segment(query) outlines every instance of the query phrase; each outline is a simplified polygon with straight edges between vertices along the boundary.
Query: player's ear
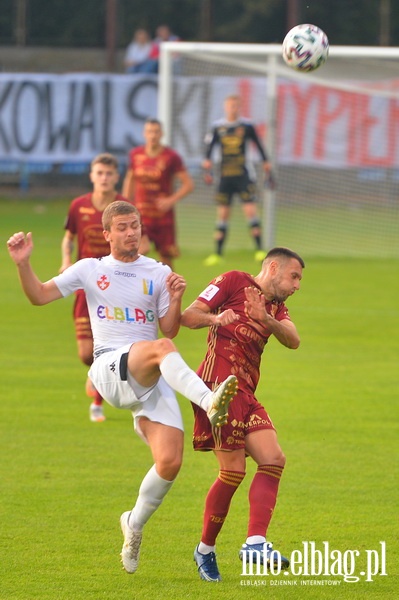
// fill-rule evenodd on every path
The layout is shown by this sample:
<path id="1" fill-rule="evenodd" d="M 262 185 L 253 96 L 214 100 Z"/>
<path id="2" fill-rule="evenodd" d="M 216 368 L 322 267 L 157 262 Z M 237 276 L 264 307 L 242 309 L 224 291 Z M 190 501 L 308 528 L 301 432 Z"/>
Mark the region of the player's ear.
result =
<path id="1" fill-rule="evenodd" d="M 279 265 L 278 261 L 274 260 L 272 260 L 269 264 L 269 272 L 273 275 L 275 275 L 277 273 L 279 266 Z"/>

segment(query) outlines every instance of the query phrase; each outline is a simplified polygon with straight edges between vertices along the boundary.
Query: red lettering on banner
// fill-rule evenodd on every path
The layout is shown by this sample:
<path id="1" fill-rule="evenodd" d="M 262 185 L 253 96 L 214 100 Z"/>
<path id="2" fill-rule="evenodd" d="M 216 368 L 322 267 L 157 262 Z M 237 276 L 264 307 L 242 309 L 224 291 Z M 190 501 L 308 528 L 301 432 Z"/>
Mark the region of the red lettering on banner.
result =
<path id="1" fill-rule="evenodd" d="M 326 145 L 328 142 L 328 128 L 348 111 L 348 106 L 346 99 L 347 94 L 332 92 L 325 88 L 320 88 L 317 93 L 319 106 L 316 118 L 314 156 L 317 160 L 322 160 L 326 159 Z"/>
<path id="2" fill-rule="evenodd" d="M 266 125 L 265 123 L 262 123 L 258 125 L 257 124 L 255 128 L 258 136 L 261 141 L 266 139 L 266 134 L 267 130 Z"/>
<path id="3" fill-rule="evenodd" d="M 397 140 L 399 117 L 399 107 L 396 100 L 390 100 L 387 104 L 386 111 L 378 110 L 378 118 L 369 119 L 370 125 L 367 130 L 371 129 L 371 125 L 377 124 L 379 126 L 380 132 L 378 139 L 384 142 L 385 152 L 385 156 L 372 156 L 368 153 L 365 159 L 368 164 L 380 166 L 391 167 L 395 165 L 395 161 L 397 144 Z M 371 140 L 367 145 L 366 148 L 376 147 L 376 143 L 374 140 L 374 145 Z M 377 145 L 378 150 L 382 145 L 381 143 Z"/>
<path id="4" fill-rule="evenodd" d="M 241 111 L 241 115 L 249 117 L 251 114 L 251 107 L 250 102 L 252 94 L 251 84 L 248 79 L 240 79 L 238 83 L 238 94 L 240 97 Z"/>
<path id="5" fill-rule="evenodd" d="M 395 166 L 396 162 L 395 160 L 397 151 L 397 140 L 399 132 L 399 104 L 397 100 L 392 100 L 389 102 L 388 119 L 388 136 L 388 145 L 390 160 L 390 166 Z"/>
<path id="6" fill-rule="evenodd" d="M 385 164 L 385 162 L 382 158 L 372 157 L 370 154 L 372 143 L 370 138 L 372 137 L 372 131 L 378 121 L 375 117 L 370 114 L 370 102 L 371 98 L 368 96 L 361 96 L 361 109 L 360 114 L 363 116 L 359 130 L 361 135 L 360 134 L 359 156 L 360 164 L 366 166 L 379 166 Z"/>
<path id="7" fill-rule="evenodd" d="M 352 167 L 391 167 L 397 164 L 399 124 L 399 102 L 365 94 L 334 90 L 316 86 L 305 86 L 293 83 L 280 86 L 277 107 L 278 111 L 277 118 L 280 129 L 278 133 L 279 144 L 285 144 L 287 153 L 291 161 L 303 161 L 328 165 L 332 162 Z M 287 129 L 287 120 L 294 125 L 291 129 Z"/>
<path id="8" fill-rule="evenodd" d="M 350 166 L 354 166 L 358 164 L 357 147 L 358 149 L 358 136 L 359 126 L 358 122 L 359 116 L 359 111 L 356 100 L 357 96 L 354 94 L 348 93 L 344 93 L 349 108 L 348 119 L 347 135 L 346 139 L 347 155 L 346 161 Z"/>
<path id="9" fill-rule="evenodd" d="M 395 122 L 399 117 L 399 112 L 395 117 L 395 101 L 389 101 L 385 111 L 378 110 L 374 116 L 372 111 L 373 105 L 373 99 L 369 96 L 357 94 L 355 97 L 352 107 L 352 115 L 351 124 L 357 135 L 353 140 L 348 152 L 348 162 L 356 166 L 377 167 L 390 167 L 395 164 L 396 144 L 396 131 Z M 381 150 L 385 150 L 385 154 L 381 154 Z M 372 152 L 374 148 L 377 152 Z"/>
<path id="10" fill-rule="evenodd" d="M 244 116 L 250 118 L 252 113 L 251 104 L 254 94 L 250 80 L 246 79 L 240 79 L 238 85 L 238 94 L 240 98 L 240 113 Z M 255 126 L 256 131 L 261 141 L 264 141 L 266 136 L 266 123 L 262 123 Z"/>
<path id="11" fill-rule="evenodd" d="M 313 119 L 315 111 L 314 108 L 315 98 L 317 101 L 317 94 L 315 94 L 315 90 L 312 86 L 302 90 L 298 86 L 294 84 L 287 86 L 282 86 L 281 90 L 282 94 L 279 96 L 279 100 L 282 100 L 281 105 L 279 101 L 279 117 L 278 122 L 281 122 L 280 119 L 284 110 L 284 95 L 291 96 L 294 101 L 296 110 L 296 123 L 297 127 L 294 133 L 293 148 L 293 157 L 300 159 L 304 154 L 304 144 L 307 127 L 307 121 L 309 113 Z"/>
<path id="12" fill-rule="evenodd" d="M 78 75 L 17 74 L 0 73 L 0 153 L 3 158 L 25 161 L 29 159 L 54 163 L 90 161 L 93 155 L 104 150 L 121 149 L 142 143 L 140 116 L 156 106 L 157 90 L 157 77 L 138 75 L 128 79 L 123 75 L 104 76 L 90 73 L 82 80 Z M 275 156 L 277 164 L 331 168 L 399 168 L 399 78 L 395 73 L 392 79 L 380 81 L 341 79 L 342 89 L 319 86 L 316 79 L 303 78 L 294 81 L 278 76 L 276 83 L 277 88 L 276 117 L 274 125 L 278 127 L 275 138 L 278 148 L 268 148 Z M 202 160 L 202 128 L 196 123 L 206 123 L 205 98 L 222 98 L 224 88 L 241 96 L 242 114 L 256 123 L 258 134 L 263 141 L 270 125 L 263 122 L 268 106 L 271 80 L 263 75 L 248 72 L 247 76 L 206 78 L 188 77 L 178 81 L 174 89 L 177 111 L 175 115 L 174 148 L 194 164 Z M 251 144 L 248 159 L 259 163 L 259 154 Z M 363 87 L 365 94 L 354 91 Z M 116 319 L 112 310 L 108 317 Z"/>

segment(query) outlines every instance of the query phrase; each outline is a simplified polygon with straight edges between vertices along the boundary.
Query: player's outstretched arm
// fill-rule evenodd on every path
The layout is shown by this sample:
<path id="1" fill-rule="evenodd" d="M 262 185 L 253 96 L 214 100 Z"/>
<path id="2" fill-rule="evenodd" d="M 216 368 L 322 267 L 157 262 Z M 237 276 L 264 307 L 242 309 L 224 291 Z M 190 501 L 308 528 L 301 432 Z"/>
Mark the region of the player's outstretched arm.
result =
<path id="1" fill-rule="evenodd" d="M 232 309 L 228 309 L 218 314 L 212 313 L 210 307 L 203 302 L 196 300 L 188 307 L 183 311 L 181 319 L 181 324 L 191 329 L 196 329 L 213 326 L 225 326 L 240 319 L 239 316 Z"/>
<path id="2" fill-rule="evenodd" d="M 33 305 L 43 305 L 53 301 L 62 297 L 61 293 L 54 282 L 51 280 L 43 284 L 37 277 L 30 264 L 30 258 L 33 248 L 32 233 L 25 234 L 21 231 L 12 235 L 7 242 L 9 254 L 17 267 L 22 289 L 27 297 Z"/>

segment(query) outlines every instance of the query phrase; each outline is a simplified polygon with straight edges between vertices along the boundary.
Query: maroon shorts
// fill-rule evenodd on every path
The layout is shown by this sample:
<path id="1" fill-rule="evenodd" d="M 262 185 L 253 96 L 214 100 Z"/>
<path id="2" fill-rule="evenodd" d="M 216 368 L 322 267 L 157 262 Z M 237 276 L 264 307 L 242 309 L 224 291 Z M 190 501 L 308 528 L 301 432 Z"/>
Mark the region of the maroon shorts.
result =
<path id="1" fill-rule="evenodd" d="M 146 220 L 144 226 L 144 231 L 150 241 L 154 243 L 156 249 L 163 257 L 176 258 L 180 255 L 178 245 L 177 247 L 176 238 L 175 223 L 168 218 L 167 220 L 160 219 L 156 219 L 149 221 Z"/>
<path id="2" fill-rule="evenodd" d="M 267 429 L 275 430 L 274 426 L 264 407 L 259 403 L 253 395 L 245 392 L 239 391 L 231 403 L 229 409 L 229 419 L 227 424 L 221 427 L 212 427 L 205 411 L 196 405 L 193 405 L 195 419 L 193 437 L 193 446 L 195 450 L 233 450 L 245 448 L 245 436 L 255 431 Z M 211 387 L 209 383 L 206 384 Z"/>
<path id="3" fill-rule="evenodd" d="M 75 327 L 76 339 L 93 339 L 88 309 L 85 294 L 83 290 L 78 290 L 75 294 L 75 300 L 73 312 L 74 321 Z"/>

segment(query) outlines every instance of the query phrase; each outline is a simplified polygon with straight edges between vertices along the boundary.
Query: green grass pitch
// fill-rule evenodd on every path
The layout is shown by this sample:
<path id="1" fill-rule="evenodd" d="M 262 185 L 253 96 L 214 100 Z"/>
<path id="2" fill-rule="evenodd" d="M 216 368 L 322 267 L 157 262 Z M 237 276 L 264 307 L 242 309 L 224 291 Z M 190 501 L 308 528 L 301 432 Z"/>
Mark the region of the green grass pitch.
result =
<path id="1" fill-rule="evenodd" d="M 372 582 L 345 583 L 341 577 L 242 576 L 238 551 L 246 536 L 248 483 L 255 467 L 249 462 L 248 475 L 233 499 L 231 510 L 218 541 L 218 561 L 223 581 L 216 585 L 200 581 L 191 556 L 199 539 L 205 493 L 217 474 L 216 461 L 210 454 L 194 453 L 191 448 L 192 411 L 188 401 L 180 399 L 186 430 L 184 466 L 173 488 L 144 531 L 140 568 L 132 577 L 123 572 L 118 558 L 122 543 L 118 516 L 133 505 L 141 479 L 153 462 L 148 449 L 133 432 L 130 414 L 107 406 L 105 424 L 90 424 L 84 386 L 86 369 L 77 359 L 71 313 L 72 298 L 43 307 L 31 307 L 21 292 L 14 266 L 6 253 L 6 238 L 15 231 L 32 230 L 34 237 L 33 265 L 41 279 L 48 279 L 58 271 L 63 223 L 69 200 L 45 201 L 0 201 L 1 326 L 0 447 L 0 600 L 56 600 L 261 599 L 300 599 L 393 598 L 398 596 L 398 489 L 399 293 L 398 260 L 389 259 L 351 259 L 305 255 L 306 265 L 301 291 L 287 302 L 302 339 L 301 347 L 293 353 L 272 340 L 265 351 L 258 395 L 275 422 L 288 461 L 268 537 L 285 556 L 309 540 L 340 551 L 359 550 L 355 574 L 365 569 L 365 550 L 379 549 L 381 540 L 386 543 L 386 575 L 377 574 Z M 190 245 L 190 220 L 186 220 L 180 235 L 182 254 L 175 269 L 187 278 L 186 306 L 221 268 L 203 268 L 202 261 L 210 246 L 213 213 L 202 238 L 194 223 L 196 244 Z M 175 342 L 187 362 L 196 369 L 204 353 L 206 332 L 181 330 Z M 250 249 L 235 249 L 232 237 L 223 270 L 237 268 L 257 274 Z M 337 586 L 301 584 L 305 580 L 339 582 Z M 282 580 L 293 585 L 271 585 Z"/>

